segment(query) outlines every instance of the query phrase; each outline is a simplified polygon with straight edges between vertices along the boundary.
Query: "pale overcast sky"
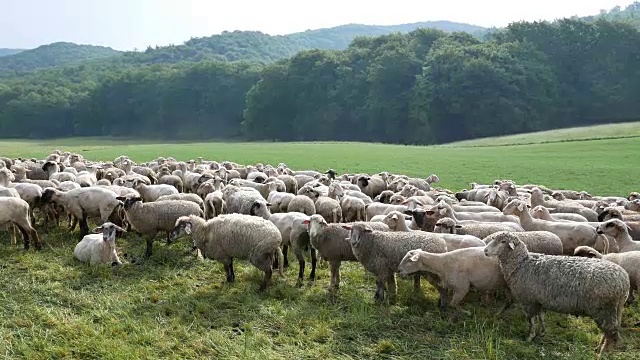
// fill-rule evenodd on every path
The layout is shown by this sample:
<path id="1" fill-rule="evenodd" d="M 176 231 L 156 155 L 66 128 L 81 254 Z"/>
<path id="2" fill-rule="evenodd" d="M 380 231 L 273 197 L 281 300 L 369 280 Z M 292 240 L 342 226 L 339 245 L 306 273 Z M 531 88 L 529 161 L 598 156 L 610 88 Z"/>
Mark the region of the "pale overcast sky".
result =
<path id="1" fill-rule="evenodd" d="M 597 14 L 600 9 L 609 9 L 617 5 L 626 6 L 633 0 L 538 0 L 534 1 L 512 0 L 395 0 L 391 1 L 331 0 L 318 1 L 268 0 L 0 0 L 0 48 L 31 48 L 52 42 L 61 41 L 109 46 L 119 50 L 144 49 L 148 45 L 180 44 L 192 37 L 210 36 L 225 30 L 257 30 L 270 34 L 283 34 L 350 23 L 386 25 L 433 20 L 448 20 L 484 26 L 504 26 L 513 21 L 524 20 L 552 20 L 556 18 Z"/>

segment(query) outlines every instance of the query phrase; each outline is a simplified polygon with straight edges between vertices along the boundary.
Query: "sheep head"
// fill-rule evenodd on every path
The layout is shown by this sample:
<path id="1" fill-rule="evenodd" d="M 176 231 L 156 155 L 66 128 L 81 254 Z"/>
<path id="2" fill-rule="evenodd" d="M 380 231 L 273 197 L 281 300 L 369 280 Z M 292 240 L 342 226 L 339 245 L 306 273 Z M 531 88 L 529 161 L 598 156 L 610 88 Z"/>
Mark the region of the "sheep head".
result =
<path id="1" fill-rule="evenodd" d="M 407 252 L 401 261 L 398 267 L 398 272 L 400 276 L 405 277 L 410 275 L 421 271 L 420 264 L 419 259 L 420 261 L 420 255 L 425 252 L 421 249 L 414 249 L 416 250 L 411 250 Z"/>
<path id="2" fill-rule="evenodd" d="M 519 248 L 524 245 L 513 233 L 509 232 L 502 231 L 497 233 L 493 239 L 484 249 L 485 256 L 491 257 L 492 256 L 496 256 L 500 257 L 501 255 Z"/>
<path id="3" fill-rule="evenodd" d="M 350 231 L 349 236 L 344 240 L 349 242 L 353 247 L 357 247 L 361 245 L 362 235 L 366 233 L 370 233 L 374 230 L 367 224 L 363 223 L 355 223 L 353 224 L 348 224 L 342 225 L 342 228 Z"/>
<path id="4" fill-rule="evenodd" d="M 597 226 L 596 231 L 599 234 L 603 234 L 611 236 L 616 238 L 622 234 L 626 233 L 630 230 L 629 226 L 625 224 L 622 220 L 615 218 L 606 221 L 603 223 Z"/>
<path id="5" fill-rule="evenodd" d="M 143 200 L 141 197 L 132 195 L 128 195 L 123 197 L 118 197 L 115 199 L 122 201 L 125 211 L 131 209 L 136 203 L 137 202 L 142 202 Z"/>
<path id="6" fill-rule="evenodd" d="M 115 245 L 116 232 L 119 231 L 122 233 L 126 233 L 126 230 L 110 222 L 106 222 L 100 226 L 93 229 L 91 232 L 95 234 L 102 233 L 104 242 L 109 242 L 113 245 Z"/>
<path id="7" fill-rule="evenodd" d="M 593 248 L 588 246 L 578 246 L 574 251 L 574 256 L 577 256 L 591 258 L 602 258 L 602 254 Z"/>
<path id="8" fill-rule="evenodd" d="M 174 241 L 181 235 L 183 231 L 189 236 L 192 232 L 192 227 L 193 225 L 190 216 L 182 216 L 177 219 L 175 223 L 174 228 L 170 233 L 168 239 L 169 244 Z"/>

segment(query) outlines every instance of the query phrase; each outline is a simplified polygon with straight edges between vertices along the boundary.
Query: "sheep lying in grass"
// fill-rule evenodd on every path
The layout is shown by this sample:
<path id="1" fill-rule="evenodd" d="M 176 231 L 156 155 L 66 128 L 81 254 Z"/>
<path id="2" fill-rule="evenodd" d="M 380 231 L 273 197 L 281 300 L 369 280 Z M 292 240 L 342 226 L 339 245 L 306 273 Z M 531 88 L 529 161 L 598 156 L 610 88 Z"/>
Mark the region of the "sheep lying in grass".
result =
<path id="1" fill-rule="evenodd" d="M 93 229 L 93 234 L 85 235 L 82 240 L 78 243 L 74 249 L 74 255 L 79 261 L 88 262 L 92 265 L 108 264 L 115 265 L 121 265 L 122 263 L 117 254 L 115 246 L 116 232 L 119 231 L 126 233 L 126 231 L 118 226 L 110 222 L 107 222 L 102 225 Z"/>
<path id="2" fill-rule="evenodd" d="M 283 276 L 284 263 L 283 254 L 280 247 L 282 240 L 279 230 L 272 222 L 258 217 L 241 214 L 226 214 L 206 221 L 201 217 L 194 215 L 179 217 L 175 222 L 175 228 L 171 231 L 170 238 L 174 241 L 183 231 L 192 237 L 194 245 L 198 248 L 204 257 L 219 261 L 224 264 L 227 282 L 232 283 L 235 279 L 235 273 L 233 267 L 233 259 L 235 258 L 247 260 L 257 268 L 264 272 L 263 280 L 260 286 L 260 291 L 265 290 L 272 276 L 272 264 L 277 253 L 280 275 Z"/>
<path id="3" fill-rule="evenodd" d="M 635 298 L 633 293 L 637 291 L 640 284 L 640 251 L 631 251 L 620 253 L 615 253 L 603 255 L 593 248 L 585 246 L 580 246 L 574 250 L 574 256 L 579 256 L 591 258 L 603 259 L 618 264 L 628 273 L 630 280 L 629 296 L 627 300 L 627 304 L 632 304 Z"/>
<path id="4" fill-rule="evenodd" d="M 518 239 L 515 233 L 505 232 L 485 247 L 485 255 L 498 257 L 503 275 L 514 299 L 524 306 L 530 326 L 527 341 L 531 341 L 545 331 L 541 311 L 548 310 L 580 316 L 590 316 L 604 334 L 599 345 L 601 355 L 620 340 L 621 317 L 630 286 L 629 276 L 623 268 L 616 264 L 596 259 L 536 254 L 529 253 L 525 244 Z M 540 329 L 536 332 L 536 320 L 538 320 Z"/>
<path id="5" fill-rule="evenodd" d="M 508 290 L 497 259 L 485 256 L 483 247 L 473 247 L 449 251 L 444 253 L 432 253 L 419 249 L 408 251 L 398 266 L 399 275 L 406 276 L 421 272 L 433 273 L 438 276 L 441 286 L 448 290 L 452 290 L 453 294 L 449 305 L 469 315 L 472 313 L 460 308 L 460 303 L 472 286 L 480 291 L 491 292 L 498 290 Z M 446 307 L 446 302 L 442 298 L 440 304 L 442 310 Z M 504 307 L 508 307 L 509 302 Z"/>

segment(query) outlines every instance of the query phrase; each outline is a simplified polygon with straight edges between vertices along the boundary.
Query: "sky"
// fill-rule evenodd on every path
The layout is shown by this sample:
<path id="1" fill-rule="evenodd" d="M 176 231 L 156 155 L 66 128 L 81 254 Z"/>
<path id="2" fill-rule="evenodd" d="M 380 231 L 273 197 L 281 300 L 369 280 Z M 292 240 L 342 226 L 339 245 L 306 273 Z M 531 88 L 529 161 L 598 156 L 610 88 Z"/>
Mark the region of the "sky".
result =
<path id="1" fill-rule="evenodd" d="M 192 37 L 210 36 L 226 30 L 256 30 L 273 35 L 290 33 L 351 23 L 378 25 L 389 25 L 424 21 L 445 20 L 468 23 L 488 27 L 502 27 L 513 21 L 553 20 L 557 18 L 598 14 L 601 9 L 609 9 L 617 5 L 626 6 L 633 0 L 538 0 L 534 1 L 514 0 L 397 0 L 389 1 L 369 0 L 326 0 L 322 1 L 286 0 L 0 0 L 0 48 L 33 48 L 40 45 L 60 41 L 107 46 L 120 50 L 143 50 L 148 46 L 180 44 Z"/>

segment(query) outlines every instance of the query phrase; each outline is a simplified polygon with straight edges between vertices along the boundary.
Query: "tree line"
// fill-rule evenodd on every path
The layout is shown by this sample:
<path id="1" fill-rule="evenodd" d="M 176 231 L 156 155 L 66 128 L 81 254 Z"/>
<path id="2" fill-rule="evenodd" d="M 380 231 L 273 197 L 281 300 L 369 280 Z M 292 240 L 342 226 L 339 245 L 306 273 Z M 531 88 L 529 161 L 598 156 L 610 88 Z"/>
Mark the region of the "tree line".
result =
<path id="1" fill-rule="evenodd" d="M 177 139 L 237 138 L 255 140 L 299 141 L 328 140 L 371 141 L 412 144 L 430 144 L 571 126 L 634 120 L 640 112 L 640 75 L 640 35 L 633 25 L 601 19 L 587 22 L 575 19 L 565 19 L 554 22 L 518 22 L 493 33 L 483 41 L 467 33 L 420 29 L 404 34 L 396 33 L 374 37 L 358 37 L 344 50 L 308 50 L 268 65 L 239 61 L 227 62 L 211 61 L 129 65 L 105 62 L 96 62 L 46 70 L 0 80 L 0 137 L 126 136 Z"/>

